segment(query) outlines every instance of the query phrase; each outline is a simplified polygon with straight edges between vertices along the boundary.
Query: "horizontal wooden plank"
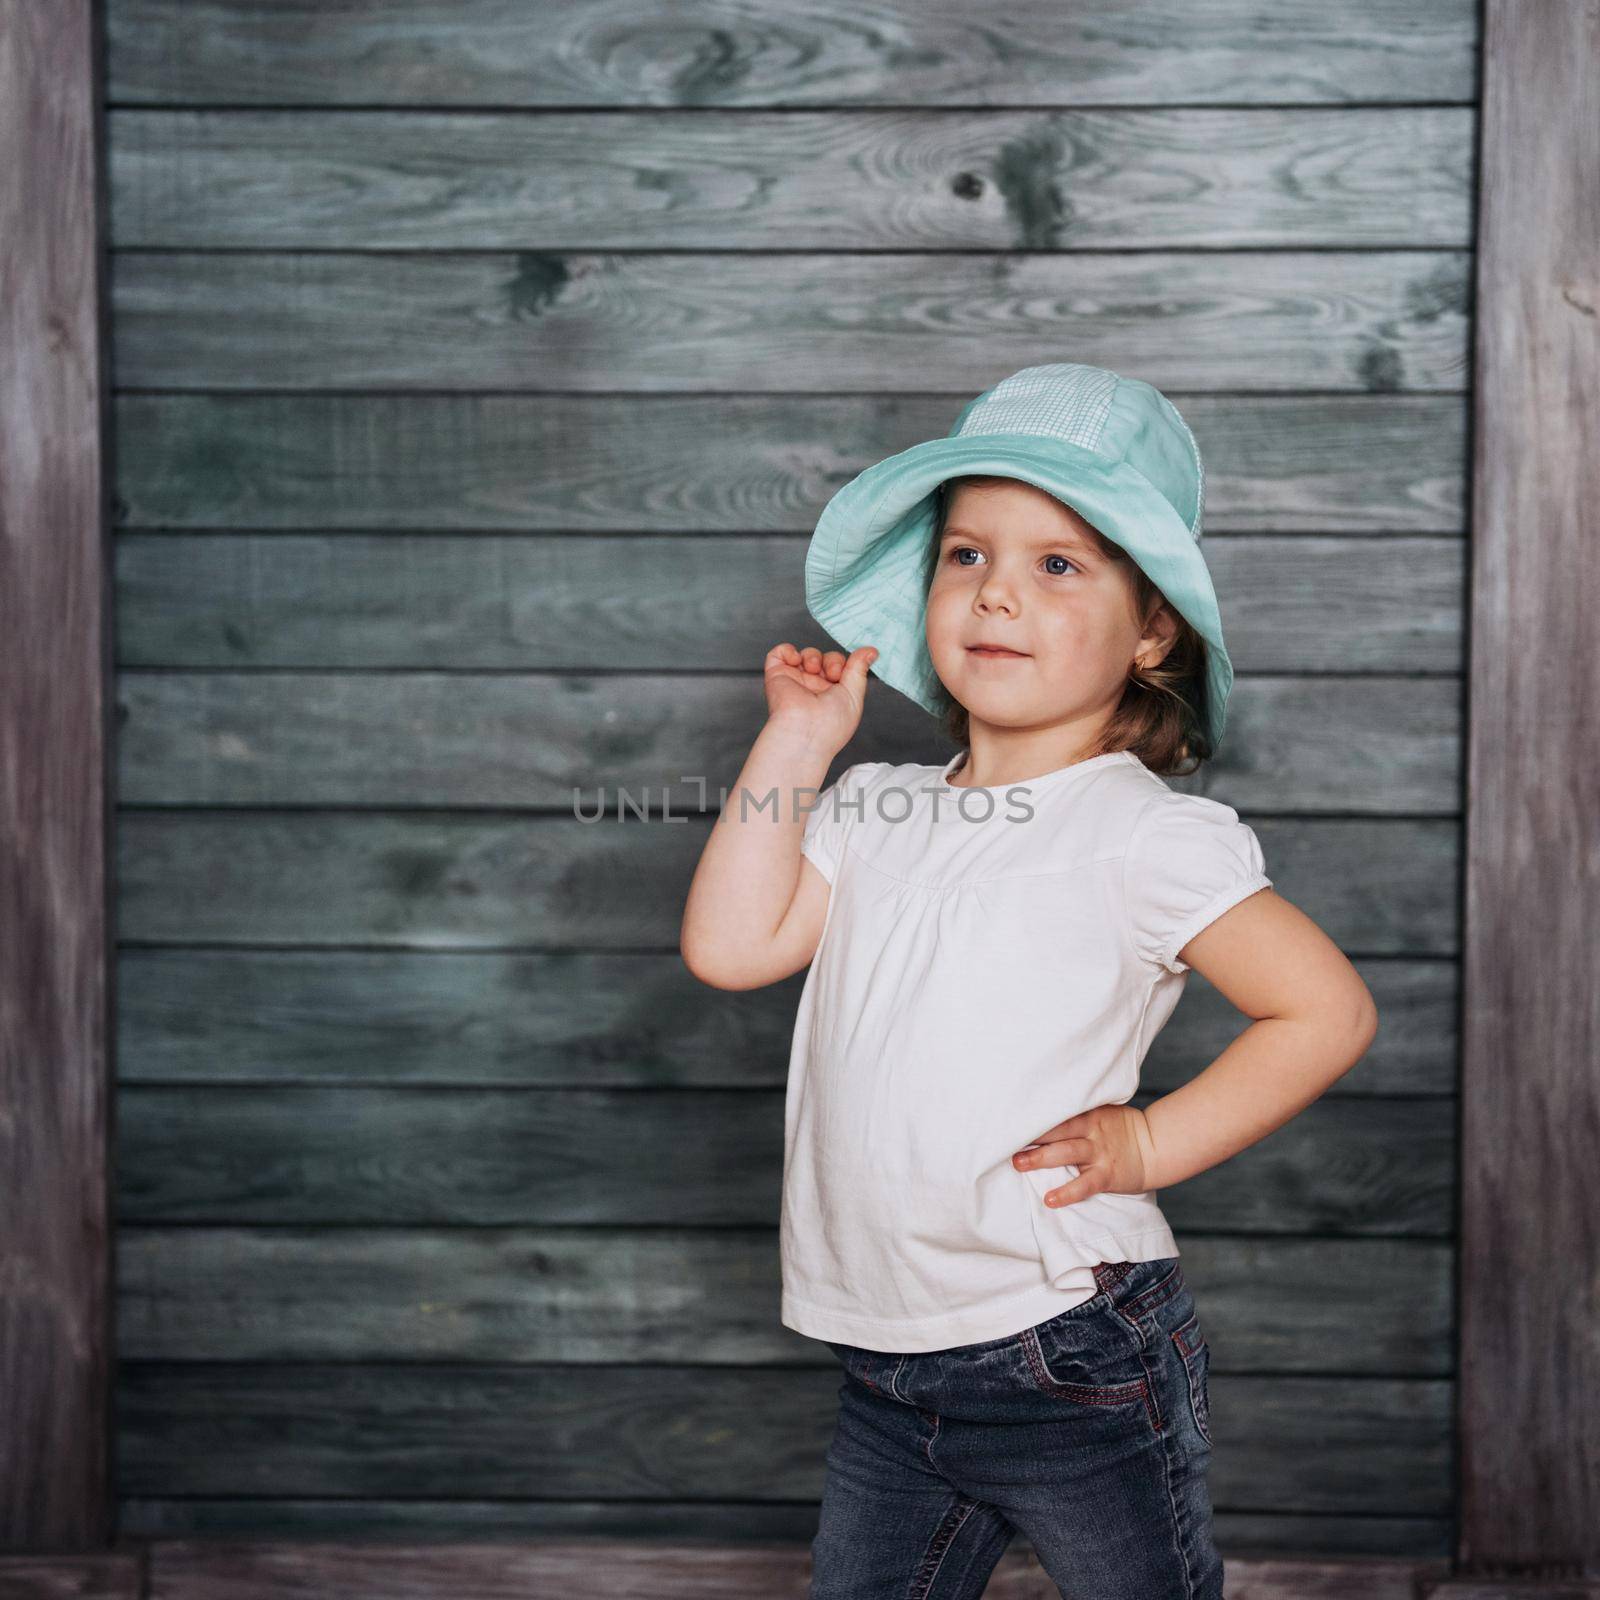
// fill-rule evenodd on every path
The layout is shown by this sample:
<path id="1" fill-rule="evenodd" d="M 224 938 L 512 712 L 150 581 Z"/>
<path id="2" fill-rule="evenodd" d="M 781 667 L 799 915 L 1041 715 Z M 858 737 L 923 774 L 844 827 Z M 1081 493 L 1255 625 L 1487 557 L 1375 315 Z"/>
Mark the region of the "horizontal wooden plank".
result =
<path id="1" fill-rule="evenodd" d="M 514 1090 L 479 1088 L 122 1087 L 119 1097 L 117 1179 L 120 1223 L 511 1225 L 777 1226 L 782 1171 L 782 1090 Z M 1324 1096 L 1260 1142 L 1162 1194 L 1162 1207 L 1179 1236 L 1203 1231 L 1445 1238 L 1453 1226 L 1454 1100 Z"/>
<path id="2" fill-rule="evenodd" d="M 616 820 L 617 795 L 607 794 L 607 819 L 585 822 L 558 815 L 240 811 L 121 812 L 117 855 L 118 938 L 141 943 L 303 944 L 455 949 L 678 949 L 683 902 L 712 822 L 705 816 Z M 1426 819 L 1283 819 L 1250 815 L 1275 884 L 1353 955 L 1446 956 L 1457 951 L 1459 830 L 1455 821 Z"/>
<path id="3" fill-rule="evenodd" d="M 1476 96 L 1477 13 L 1470 0 L 1441 0 L 1397 12 L 1389 0 L 1354 0 L 1332 12 L 1310 0 L 1277 0 L 1266 27 L 1258 0 L 1216 0 L 1168 8 L 1157 27 L 1116 0 L 1092 0 L 1064 10 L 1053 0 L 1013 0 L 1001 17 L 953 0 L 885 0 L 873 8 L 870 27 L 845 0 L 797 0 L 774 12 L 712 0 L 685 0 L 666 14 L 646 4 L 595 11 L 547 0 L 318 0 L 314 26 L 273 0 L 108 0 L 108 95 L 122 102 L 554 106 L 986 105 L 1470 101 Z"/>
<path id="4" fill-rule="evenodd" d="M 412 249 L 977 249 L 1470 247 L 1474 106 L 1391 108 L 1117 111 L 833 111 L 684 116 L 674 112 L 467 115 L 425 112 L 115 111 L 108 119 L 110 242 L 115 248 Z"/>
<path id="5" fill-rule="evenodd" d="M 146 1553 L 127 1550 L 81 1553 L 0 1554 L 0 1594 L 7 1600 L 148 1600 Z"/>
<path id="6" fill-rule="evenodd" d="M 118 521 L 129 527 L 540 531 L 596 533 L 806 533 L 833 492 L 874 461 L 924 440 L 946 436 L 966 395 L 809 396 L 122 395 L 116 401 Z M 1462 534 L 1465 529 L 1467 407 L 1462 397 L 1382 395 L 1246 396 L 1177 396 L 1205 456 L 1207 532 Z M 419 545 L 414 556 L 435 586 L 439 561 L 483 562 L 474 548 L 457 544 L 435 557 Z M 263 549 L 252 579 L 266 592 L 272 571 Z M 515 559 L 514 546 L 484 546 L 491 559 Z"/>
<path id="7" fill-rule="evenodd" d="M 758 671 L 768 649 L 779 640 L 833 644 L 804 609 L 806 539 L 789 536 L 660 536 L 122 533 L 115 541 L 118 666 L 248 667 L 644 671 Z M 1456 536 L 1227 535 L 1210 537 L 1205 552 L 1223 609 L 1235 672 L 1457 673 L 1462 665 L 1461 612 L 1466 542 Z M 200 696 L 220 710 L 227 696 L 200 686 L 159 688 L 123 674 L 127 695 Z M 927 725 L 895 716 L 882 729 L 890 735 Z M 1275 692 L 1258 683 L 1264 710 L 1276 718 Z"/>
<path id="8" fill-rule="evenodd" d="M 117 1500 L 118 1526 L 130 1538 L 275 1536 L 380 1538 L 387 1549 L 401 1538 L 459 1539 L 484 1535 L 498 1539 L 569 1534 L 623 1538 L 707 1539 L 735 1543 L 775 1540 L 807 1545 L 817 1529 L 817 1505 L 809 1501 L 750 1504 L 744 1502 L 444 1499 L 172 1498 L 129 1496 Z M 1214 1514 L 1217 1539 L 1232 1577 L 1236 1562 L 1292 1553 L 1297 1556 L 1379 1556 L 1420 1560 L 1448 1558 L 1451 1517 L 1225 1512 Z M 1026 1548 L 1021 1534 L 1013 1548 Z"/>
<path id="9" fill-rule="evenodd" d="M 835 1419 L 839 1371 L 700 1367 L 459 1366 L 397 1362 L 378 1366 L 125 1363 L 115 1386 L 120 1429 L 115 1490 L 122 1495 L 302 1495 L 586 1498 L 734 1498 L 751 1503 L 820 1497 L 825 1452 Z M 1438 1515 L 1451 1504 L 1451 1384 L 1448 1380 L 1221 1375 L 1209 1385 L 1216 1452 L 1211 1470 L 1212 1497 L 1218 1509 Z"/>
<path id="10" fill-rule="evenodd" d="M 118 1355 L 123 1360 L 567 1362 L 829 1363 L 827 1346 L 787 1329 L 779 1320 L 779 1257 L 773 1232 L 751 1229 L 344 1228 L 157 1227 L 129 1225 L 118 1236 Z M 1453 1285 L 1450 1241 L 1391 1239 L 1184 1237 L 1180 1254 L 1204 1322 L 1214 1371 L 1447 1377 L 1453 1370 Z"/>
<path id="11" fill-rule="evenodd" d="M 465 1084 L 540 1087 L 747 1087 L 783 1085 L 803 973 L 755 991 L 717 991 L 695 980 L 676 953 L 127 949 L 118 952 L 117 1067 L 119 1083 Z M 1458 967 L 1451 961 L 1358 958 L 1355 964 L 1379 1006 L 1380 1032 L 1357 1070 L 1336 1080 L 1327 1093 L 1449 1095 L 1457 1089 Z M 1148 1090 L 1173 1089 L 1209 1064 L 1249 1021 L 1195 971 L 1171 1020 L 1150 1047 L 1141 1078 Z"/>
<path id="12" fill-rule="evenodd" d="M 942 384 L 980 390 L 1016 368 L 1060 355 L 1129 372 L 1168 390 L 1463 391 L 1467 379 L 1470 251 L 1162 251 L 1145 253 L 579 254 L 529 250 L 511 254 L 116 254 L 111 264 L 113 367 L 119 388 L 239 390 L 276 389 L 862 392 L 907 385 L 915 373 L 936 372 Z"/>
<path id="13" fill-rule="evenodd" d="M 569 815 L 614 809 L 623 790 L 655 811 L 668 798 L 675 813 L 697 809 L 704 793 L 713 803 L 733 784 L 764 714 L 757 649 L 743 675 L 673 677 L 616 673 L 596 678 L 518 674 L 124 673 L 118 680 L 120 800 L 127 805 L 543 806 Z M 1456 678 L 1321 677 L 1239 680 L 1230 704 L 1229 742 L 1209 770 L 1172 787 L 1219 793 L 1241 808 L 1331 812 L 1459 812 L 1460 683 Z M 876 683 L 856 745 L 875 759 L 937 764 L 955 752 L 913 702 Z"/>
<path id="14" fill-rule="evenodd" d="M 814 1561 L 808 1539 L 715 1541 L 652 1540 L 635 1535 L 611 1540 L 543 1538 L 522 1542 L 441 1540 L 337 1543 L 324 1540 L 160 1541 L 148 1551 L 149 1600 L 266 1600 L 279 1595 L 380 1593 L 394 1600 L 440 1600 L 465 1594 L 476 1600 L 523 1600 L 530 1595 L 560 1595 L 563 1600 L 613 1600 L 622 1595 L 659 1600 L 805 1600 Z M 1302 1555 L 1272 1559 L 1239 1557 L 1219 1538 L 1230 1592 L 1241 1600 L 1343 1600 L 1355 1593 L 1367 1600 L 1415 1600 L 1421 1582 L 1444 1575 L 1449 1563 L 1367 1558 L 1312 1559 Z M 983 1588 L 983 1600 L 1043 1600 L 1060 1592 L 1045 1572 L 1029 1540 L 1014 1533 Z M 1504 1588 L 1482 1583 L 1463 1591 L 1472 1600 L 1503 1600 Z M 1558 1600 L 1588 1600 L 1581 1586 L 1562 1585 Z M 63 1589 L 20 1594 L 19 1600 L 69 1592 Z M 1555 1589 L 1540 1587 L 1539 1595 L 1556 1600 Z M 0 1562 L 0 1575 L 22 1562 Z M 1455 1585 L 1427 1593 L 1455 1594 Z M 34 1558 L 33 1571 L 48 1558 Z"/>

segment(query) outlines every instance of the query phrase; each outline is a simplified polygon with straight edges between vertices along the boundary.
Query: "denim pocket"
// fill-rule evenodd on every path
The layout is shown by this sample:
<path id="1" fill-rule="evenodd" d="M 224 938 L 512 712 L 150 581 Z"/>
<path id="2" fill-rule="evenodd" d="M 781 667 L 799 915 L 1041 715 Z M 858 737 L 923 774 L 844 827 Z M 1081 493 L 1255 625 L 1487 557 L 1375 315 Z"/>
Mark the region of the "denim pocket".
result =
<path id="1" fill-rule="evenodd" d="M 1015 1340 L 1034 1384 L 1040 1391 L 1070 1403 L 1095 1407 L 1142 1406 L 1154 1427 L 1159 1428 L 1159 1420 L 1137 1333 L 1116 1315 L 1108 1300 L 1099 1298 L 1090 1315 L 1073 1316 L 1070 1312 L 1023 1330 Z"/>
<path id="2" fill-rule="evenodd" d="M 1208 1446 L 1212 1443 L 1210 1428 L 1208 1386 L 1210 1351 L 1196 1313 L 1189 1316 L 1170 1336 L 1181 1357 L 1187 1378 L 1192 1413 L 1198 1431 Z"/>

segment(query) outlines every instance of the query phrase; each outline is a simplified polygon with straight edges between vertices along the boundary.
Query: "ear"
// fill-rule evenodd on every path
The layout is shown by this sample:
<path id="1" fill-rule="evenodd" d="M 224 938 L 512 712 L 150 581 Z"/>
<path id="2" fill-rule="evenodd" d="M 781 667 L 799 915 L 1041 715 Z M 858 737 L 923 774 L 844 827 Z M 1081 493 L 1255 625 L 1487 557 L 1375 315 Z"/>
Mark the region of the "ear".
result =
<path id="1" fill-rule="evenodd" d="M 1135 658 L 1147 671 L 1158 665 L 1175 643 L 1179 629 L 1179 619 L 1169 604 L 1162 599 L 1158 604 L 1147 622 L 1135 652 Z"/>

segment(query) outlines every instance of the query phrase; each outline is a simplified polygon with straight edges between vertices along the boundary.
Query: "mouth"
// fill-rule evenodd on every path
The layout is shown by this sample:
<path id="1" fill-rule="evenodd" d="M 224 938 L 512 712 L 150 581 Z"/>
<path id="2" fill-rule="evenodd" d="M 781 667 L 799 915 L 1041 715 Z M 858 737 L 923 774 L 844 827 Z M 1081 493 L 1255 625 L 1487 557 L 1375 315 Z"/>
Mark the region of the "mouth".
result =
<path id="1" fill-rule="evenodd" d="M 996 646 L 972 646 L 967 649 L 970 655 L 986 659 L 1028 659 L 1024 653 Z"/>

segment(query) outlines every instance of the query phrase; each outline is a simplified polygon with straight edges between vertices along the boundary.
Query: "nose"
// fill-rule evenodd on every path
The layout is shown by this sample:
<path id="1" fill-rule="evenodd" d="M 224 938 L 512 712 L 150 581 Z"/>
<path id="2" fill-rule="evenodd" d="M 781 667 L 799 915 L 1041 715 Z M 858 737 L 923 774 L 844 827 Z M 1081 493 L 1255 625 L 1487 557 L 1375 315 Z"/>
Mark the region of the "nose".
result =
<path id="1" fill-rule="evenodd" d="M 982 614 L 1001 612 L 1014 616 L 1017 608 L 1014 592 L 1009 581 L 995 567 L 979 586 L 974 598 L 974 608 Z"/>

